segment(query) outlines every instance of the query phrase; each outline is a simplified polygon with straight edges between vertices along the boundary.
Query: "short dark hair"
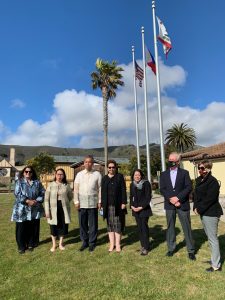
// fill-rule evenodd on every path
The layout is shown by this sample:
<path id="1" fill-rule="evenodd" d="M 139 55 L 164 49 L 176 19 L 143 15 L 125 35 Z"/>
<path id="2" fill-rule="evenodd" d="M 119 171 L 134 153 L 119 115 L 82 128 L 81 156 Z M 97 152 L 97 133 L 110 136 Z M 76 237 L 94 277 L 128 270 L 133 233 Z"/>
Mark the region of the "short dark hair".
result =
<path id="1" fill-rule="evenodd" d="M 198 166 L 202 164 L 204 165 L 204 167 L 211 170 L 212 169 L 212 165 L 213 165 L 211 161 L 207 160 L 202 160 L 198 165 Z"/>
<path id="2" fill-rule="evenodd" d="M 83 161 L 85 161 L 87 159 L 91 159 L 92 161 L 92 163 L 94 163 L 94 159 L 93 155 L 87 155 L 85 156 Z"/>
<path id="3" fill-rule="evenodd" d="M 134 176 L 135 172 L 139 172 L 141 176 L 141 180 L 145 178 L 145 176 L 142 170 L 140 169 L 135 169 L 133 172 L 131 177 L 132 181 L 134 180 Z"/>
<path id="4" fill-rule="evenodd" d="M 115 166 L 115 170 L 117 174 L 118 172 L 118 166 L 115 160 L 108 160 L 107 163 L 107 169 L 109 165 L 109 164 L 113 164 Z"/>
<path id="5" fill-rule="evenodd" d="M 60 171 L 63 173 L 63 177 L 62 182 L 65 184 L 69 183 L 67 181 L 65 170 L 63 168 L 59 168 L 55 170 L 55 174 L 54 181 L 56 181 L 56 174 L 59 170 Z"/>
<path id="6" fill-rule="evenodd" d="M 115 160 L 108 160 L 107 162 L 107 166 L 108 168 L 109 164 L 114 164 L 114 165 L 117 169 L 117 164 Z"/>
<path id="7" fill-rule="evenodd" d="M 24 173 L 27 168 L 29 168 L 32 172 L 31 180 L 32 178 L 32 180 L 36 180 L 38 179 L 37 174 L 35 170 L 31 165 L 26 165 L 28 166 L 25 166 L 19 174 L 18 178 L 19 176 L 19 180 L 20 179 L 24 178 Z"/>

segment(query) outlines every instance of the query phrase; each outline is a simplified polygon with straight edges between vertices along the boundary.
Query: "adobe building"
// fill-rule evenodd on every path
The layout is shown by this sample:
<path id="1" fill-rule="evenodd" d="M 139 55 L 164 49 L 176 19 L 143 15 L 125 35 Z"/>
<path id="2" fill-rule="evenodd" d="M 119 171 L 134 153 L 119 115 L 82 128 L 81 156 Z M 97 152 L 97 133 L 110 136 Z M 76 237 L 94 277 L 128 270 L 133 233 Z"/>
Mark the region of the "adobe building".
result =
<path id="1" fill-rule="evenodd" d="M 66 174 L 68 183 L 70 184 L 71 188 L 73 188 L 73 184 L 76 176 L 78 172 L 84 169 L 84 156 L 61 156 L 53 155 L 54 161 L 55 161 L 56 169 L 60 168 L 64 169 Z M 94 164 L 93 169 L 99 171 L 103 176 L 104 174 L 104 169 L 105 167 L 104 158 L 100 157 L 94 157 Z M 53 180 L 54 176 L 54 171 L 53 174 L 51 174 L 45 175 L 43 180 L 42 181 L 43 186 L 46 188 L 49 183 Z M 112 158 L 119 164 L 124 163 L 128 163 L 129 161 L 128 159 L 124 158 Z"/>
<path id="2" fill-rule="evenodd" d="M 191 179 L 194 179 L 199 176 L 198 173 L 198 163 L 203 160 L 205 159 L 209 160 L 213 163 L 212 174 L 212 175 L 216 177 L 220 184 L 220 195 L 223 196 L 225 195 L 225 142 L 218 144 L 185 153 L 181 154 L 182 160 L 182 164 L 185 169 L 189 171 Z"/>
<path id="3" fill-rule="evenodd" d="M 68 183 L 70 184 L 71 188 L 73 188 L 73 185 L 75 177 L 78 172 L 84 168 L 83 163 L 84 156 L 61 156 L 53 155 L 53 158 L 55 162 L 56 169 L 62 168 L 65 171 Z M 104 163 L 98 159 L 94 159 L 94 169 L 100 171 L 102 174 L 102 170 L 104 170 Z M 43 186 L 46 188 L 49 183 L 49 182 L 53 181 L 54 177 L 54 171 L 53 174 L 49 174 L 44 176 L 44 178 L 42 182 Z"/>

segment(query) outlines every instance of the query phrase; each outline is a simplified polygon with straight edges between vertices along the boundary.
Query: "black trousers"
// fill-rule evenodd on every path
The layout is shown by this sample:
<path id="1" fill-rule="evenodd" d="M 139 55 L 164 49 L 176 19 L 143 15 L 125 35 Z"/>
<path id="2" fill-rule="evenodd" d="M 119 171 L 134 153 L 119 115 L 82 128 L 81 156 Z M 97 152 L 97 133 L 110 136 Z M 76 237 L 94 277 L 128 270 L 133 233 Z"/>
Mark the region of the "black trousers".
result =
<path id="1" fill-rule="evenodd" d="M 149 217 L 143 217 L 135 216 L 136 221 L 138 229 L 140 242 L 142 247 L 147 250 L 149 250 L 150 245 L 149 244 L 149 228 L 148 223 Z"/>
<path id="2" fill-rule="evenodd" d="M 40 219 L 35 219 L 35 220 L 20 222 L 16 222 L 16 239 L 19 251 L 20 250 L 24 250 L 28 248 L 29 247 L 37 247 L 39 242 L 40 224 Z"/>
<path id="3" fill-rule="evenodd" d="M 85 209 L 87 208 L 82 208 L 80 209 L 79 210 L 79 216 L 80 234 L 80 238 L 84 245 L 90 245 L 88 246 L 95 245 L 97 241 L 98 225 L 98 209 L 96 208 L 91 208 Z"/>

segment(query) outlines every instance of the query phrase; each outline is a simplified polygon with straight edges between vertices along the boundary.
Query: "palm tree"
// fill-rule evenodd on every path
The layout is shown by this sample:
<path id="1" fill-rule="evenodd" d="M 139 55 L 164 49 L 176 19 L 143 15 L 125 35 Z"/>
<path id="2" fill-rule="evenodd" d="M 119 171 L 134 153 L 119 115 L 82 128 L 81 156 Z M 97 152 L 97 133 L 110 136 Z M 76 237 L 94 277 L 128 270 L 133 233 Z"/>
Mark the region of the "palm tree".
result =
<path id="1" fill-rule="evenodd" d="M 166 140 L 167 145 L 171 145 L 171 146 L 175 147 L 176 150 L 182 153 L 186 149 L 191 148 L 195 145 L 196 141 L 196 137 L 194 129 L 187 126 L 189 125 L 182 123 L 180 124 L 174 124 L 171 128 L 167 130 L 166 135 L 165 142 Z"/>
<path id="2" fill-rule="evenodd" d="M 98 58 L 96 62 L 96 71 L 91 73 L 92 85 L 93 89 L 100 88 L 102 93 L 103 103 L 103 119 L 104 141 L 104 145 L 105 167 L 105 174 L 107 174 L 107 169 L 106 167 L 108 159 L 108 100 L 114 98 L 116 95 L 116 91 L 119 86 L 123 86 L 124 82 L 121 80 L 123 76 L 121 74 L 123 68 L 117 66 L 117 62 L 112 60 L 112 63 L 105 61 L 101 60 L 103 59 Z"/>

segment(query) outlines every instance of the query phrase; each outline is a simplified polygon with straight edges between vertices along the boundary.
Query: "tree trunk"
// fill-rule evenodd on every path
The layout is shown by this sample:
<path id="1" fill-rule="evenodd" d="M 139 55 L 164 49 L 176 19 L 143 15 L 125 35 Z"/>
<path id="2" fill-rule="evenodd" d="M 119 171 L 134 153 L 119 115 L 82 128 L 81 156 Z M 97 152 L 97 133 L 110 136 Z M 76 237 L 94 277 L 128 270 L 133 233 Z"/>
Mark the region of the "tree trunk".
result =
<path id="1" fill-rule="evenodd" d="M 107 88 L 105 87 L 102 88 L 103 104 L 103 122 L 104 140 L 104 151 L 105 169 L 105 174 L 106 176 L 108 172 L 107 171 L 108 152 L 108 105 Z"/>

